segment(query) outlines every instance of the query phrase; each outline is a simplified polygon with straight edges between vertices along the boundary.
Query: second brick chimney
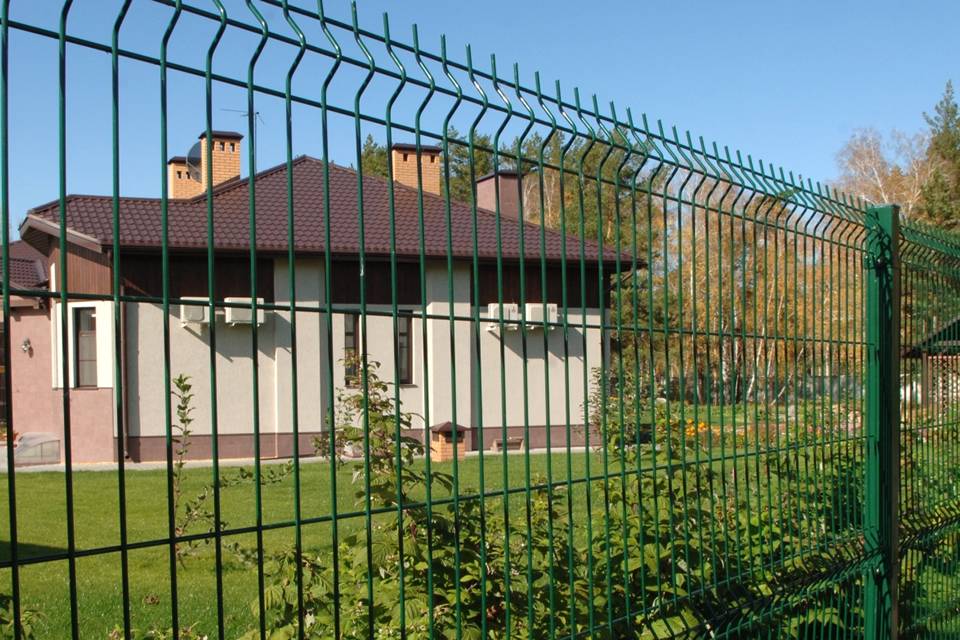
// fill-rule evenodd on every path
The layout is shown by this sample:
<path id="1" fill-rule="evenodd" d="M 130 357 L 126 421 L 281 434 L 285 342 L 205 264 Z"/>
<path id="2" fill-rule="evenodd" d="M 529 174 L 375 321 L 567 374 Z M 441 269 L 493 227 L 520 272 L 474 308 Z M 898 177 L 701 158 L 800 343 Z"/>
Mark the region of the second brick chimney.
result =
<path id="1" fill-rule="evenodd" d="M 416 145 L 396 143 L 392 145 L 391 152 L 394 180 L 409 187 L 418 189 L 418 157 Z M 441 191 L 440 170 L 440 154 L 441 150 L 438 146 L 421 145 L 419 158 L 423 192 L 440 195 Z"/>
<path id="2" fill-rule="evenodd" d="M 499 189 L 499 214 L 503 218 L 516 220 L 519 216 L 519 204 L 520 200 L 519 189 L 520 176 L 515 170 L 501 170 L 497 173 L 492 173 L 482 176 L 476 180 L 477 207 L 497 212 L 497 192 Z"/>
<path id="3" fill-rule="evenodd" d="M 169 159 L 167 164 L 169 197 L 175 199 L 192 198 L 202 193 L 202 186 L 200 181 L 192 178 L 187 164 L 187 160 L 185 156 L 176 156 Z"/>
<path id="4" fill-rule="evenodd" d="M 207 156 L 207 137 L 205 131 L 199 135 L 199 142 L 192 148 L 188 157 L 179 156 L 171 158 L 168 162 L 168 181 L 171 198 L 191 198 L 206 192 L 207 184 L 207 171 L 203 164 Z M 212 160 L 212 175 L 213 187 L 240 176 L 242 134 L 231 131 L 216 131 L 212 131 L 212 145 L 210 149 Z"/>

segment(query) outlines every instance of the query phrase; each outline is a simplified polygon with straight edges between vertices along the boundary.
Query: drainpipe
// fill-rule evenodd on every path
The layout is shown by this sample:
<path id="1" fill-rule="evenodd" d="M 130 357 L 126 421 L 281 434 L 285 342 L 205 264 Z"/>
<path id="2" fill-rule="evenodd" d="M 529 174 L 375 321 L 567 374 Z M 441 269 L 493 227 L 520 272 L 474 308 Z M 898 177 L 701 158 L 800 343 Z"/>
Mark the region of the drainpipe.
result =
<path id="1" fill-rule="evenodd" d="M 122 407 L 122 423 L 120 426 L 120 432 L 122 444 L 122 453 L 127 460 L 130 460 L 129 451 L 129 435 L 128 431 L 129 417 L 129 403 L 128 401 L 129 387 L 127 383 L 127 343 L 125 333 L 127 310 L 127 303 L 122 301 L 120 312 L 120 335 L 119 339 L 120 347 L 120 373 L 122 388 L 122 395 L 121 399 Z M 121 299 L 125 294 L 125 286 L 121 284 L 120 289 Z"/>

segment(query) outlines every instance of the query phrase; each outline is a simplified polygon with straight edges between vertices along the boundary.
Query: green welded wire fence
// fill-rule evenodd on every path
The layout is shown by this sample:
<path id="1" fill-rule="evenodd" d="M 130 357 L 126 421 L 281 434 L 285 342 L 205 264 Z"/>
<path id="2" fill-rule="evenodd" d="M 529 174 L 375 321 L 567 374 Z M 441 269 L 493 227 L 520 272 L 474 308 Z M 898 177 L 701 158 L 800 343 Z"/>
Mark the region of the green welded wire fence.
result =
<path id="1" fill-rule="evenodd" d="M 951 498 L 955 494 L 957 478 L 956 353 L 956 304 L 957 264 L 956 241 L 924 228 L 906 227 L 900 244 L 901 260 L 902 379 L 910 394 L 903 408 L 900 441 L 902 465 L 899 480 L 901 626 L 905 637 L 950 637 L 957 633 L 957 506 Z"/>
<path id="2" fill-rule="evenodd" d="M 5 491 L 0 560 L 0 630 L 17 637 L 420 638 L 801 638 L 960 637 L 958 493 L 960 489 L 960 310 L 956 309 L 960 240 L 743 154 L 524 72 L 449 51 L 445 37 L 432 45 L 362 19 L 357 8 L 281 0 L 120 0 L 109 7 L 0 1 L 0 203 L 2 215 Z"/>

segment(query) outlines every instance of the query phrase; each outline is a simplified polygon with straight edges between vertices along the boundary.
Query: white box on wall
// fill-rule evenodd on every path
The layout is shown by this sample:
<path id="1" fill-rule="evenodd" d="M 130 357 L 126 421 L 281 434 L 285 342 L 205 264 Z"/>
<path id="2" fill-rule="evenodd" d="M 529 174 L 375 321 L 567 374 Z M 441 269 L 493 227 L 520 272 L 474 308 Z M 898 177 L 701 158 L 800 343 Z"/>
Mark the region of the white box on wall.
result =
<path id="1" fill-rule="evenodd" d="M 252 299 L 248 297 L 227 297 L 224 301 L 229 305 L 243 305 L 241 306 L 227 306 L 225 310 L 225 322 L 233 326 L 240 325 L 253 325 L 253 314 L 250 306 Z M 256 315 L 256 321 L 257 325 L 262 325 L 265 320 L 265 312 L 263 308 L 258 305 L 264 304 L 264 299 L 258 297 L 256 300 L 258 306 Z"/>
<path id="2" fill-rule="evenodd" d="M 544 303 L 526 303 L 526 318 L 528 325 L 542 325 L 545 330 L 552 330 L 558 321 L 558 306 L 554 303 L 543 304 Z"/>
<path id="3" fill-rule="evenodd" d="M 208 303 L 209 299 L 205 297 L 183 297 L 182 300 L 189 301 L 202 302 L 205 304 L 180 304 L 180 319 L 181 325 L 194 324 L 209 324 L 210 320 Z"/>
<path id="4" fill-rule="evenodd" d="M 516 303 L 503 303 L 502 308 L 502 318 L 505 323 L 503 328 L 508 331 L 514 331 L 519 329 L 518 323 L 520 319 L 519 308 Z M 487 317 L 489 321 L 487 328 L 490 332 L 499 328 L 500 312 L 501 304 L 494 302 L 487 305 Z"/>

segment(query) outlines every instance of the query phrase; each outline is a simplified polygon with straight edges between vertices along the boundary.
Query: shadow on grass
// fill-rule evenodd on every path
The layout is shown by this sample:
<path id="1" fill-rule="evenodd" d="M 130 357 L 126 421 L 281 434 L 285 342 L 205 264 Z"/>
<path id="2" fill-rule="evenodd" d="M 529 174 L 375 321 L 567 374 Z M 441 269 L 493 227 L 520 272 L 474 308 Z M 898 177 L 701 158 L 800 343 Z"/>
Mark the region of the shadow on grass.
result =
<path id="1" fill-rule="evenodd" d="M 51 560 L 56 559 L 61 559 L 65 556 L 66 552 L 65 548 L 34 544 L 18 541 L 17 548 L 18 559 L 32 559 L 49 557 Z M 0 562 L 9 562 L 12 554 L 12 546 L 10 541 L 2 540 L 0 543 Z"/>

